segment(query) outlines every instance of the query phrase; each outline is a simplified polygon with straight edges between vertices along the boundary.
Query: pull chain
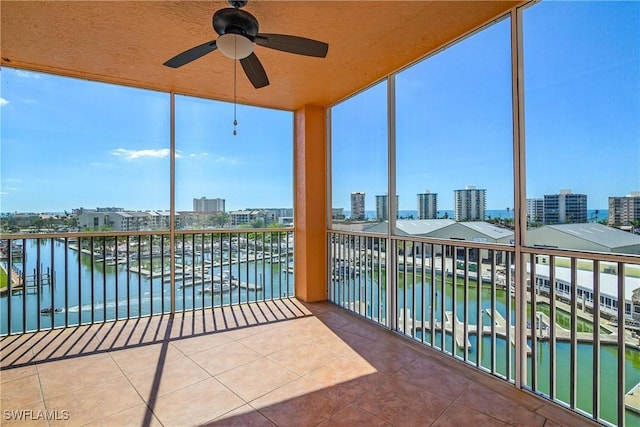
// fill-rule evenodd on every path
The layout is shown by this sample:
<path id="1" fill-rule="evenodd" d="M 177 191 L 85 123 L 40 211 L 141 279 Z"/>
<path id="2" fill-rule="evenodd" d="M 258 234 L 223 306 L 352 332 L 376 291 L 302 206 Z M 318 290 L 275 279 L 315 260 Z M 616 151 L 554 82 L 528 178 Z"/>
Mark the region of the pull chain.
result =
<path id="1" fill-rule="evenodd" d="M 236 95 L 236 82 L 237 74 L 236 70 L 237 64 L 237 59 L 234 59 L 234 119 L 233 126 L 234 124 L 233 135 L 235 136 L 237 135 L 236 126 L 237 126 L 236 111 L 237 100 Z"/>

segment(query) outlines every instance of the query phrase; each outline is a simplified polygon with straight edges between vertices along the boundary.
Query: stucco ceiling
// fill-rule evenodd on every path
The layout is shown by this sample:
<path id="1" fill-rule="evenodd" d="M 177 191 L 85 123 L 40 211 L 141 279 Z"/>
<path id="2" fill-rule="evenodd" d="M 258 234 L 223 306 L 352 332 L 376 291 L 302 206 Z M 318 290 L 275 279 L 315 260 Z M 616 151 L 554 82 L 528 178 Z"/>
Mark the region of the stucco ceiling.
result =
<path id="1" fill-rule="evenodd" d="M 210 21 L 215 10 L 230 6 L 226 1 L 18 1 L 2 0 L 0 5 L 2 65 L 222 100 L 233 100 L 234 63 L 219 52 L 213 52 L 176 70 L 163 66 L 163 62 L 182 51 L 216 38 Z M 328 56 L 323 59 L 296 55 L 256 46 L 255 50 L 268 75 L 271 85 L 255 90 L 237 65 L 237 101 L 241 103 L 290 110 L 306 105 L 328 106 L 340 100 L 446 44 L 453 39 L 495 19 L 523 1 L 281 1 L 251 0 L 244 9 L 258 18 L 261 33 L 290 34 L 324 41 L 329 44 Z"/>

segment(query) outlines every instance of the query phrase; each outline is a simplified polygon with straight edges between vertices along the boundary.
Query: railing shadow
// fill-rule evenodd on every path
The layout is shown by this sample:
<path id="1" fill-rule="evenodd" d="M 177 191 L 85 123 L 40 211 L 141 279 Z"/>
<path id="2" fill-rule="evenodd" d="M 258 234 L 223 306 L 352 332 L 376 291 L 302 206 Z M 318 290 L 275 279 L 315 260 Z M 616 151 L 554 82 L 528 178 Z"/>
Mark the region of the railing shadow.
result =
<path id="1" fill-rule="evenodd" d="M 14 369 L 37 363 L 43 363 L 140 347 L 201 336 L 217 332 L 228 331 L 279 322 L 307 316 L 311 314 L 304 306 L 294 299 L 287 299 L 285 304 L 277 300 L 176 313 L 175 315 L 161 315 L 72 327 L 1 337 L 0 370 Z"/>

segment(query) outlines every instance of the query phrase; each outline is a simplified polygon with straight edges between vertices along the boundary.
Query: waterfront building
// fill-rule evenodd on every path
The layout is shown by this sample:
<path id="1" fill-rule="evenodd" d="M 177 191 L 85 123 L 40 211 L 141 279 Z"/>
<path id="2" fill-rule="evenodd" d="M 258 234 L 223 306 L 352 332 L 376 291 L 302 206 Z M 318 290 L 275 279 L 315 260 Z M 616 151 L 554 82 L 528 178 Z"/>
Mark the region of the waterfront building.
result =
<path id="1" fill-rule="evenodd" d="M 344 220 L 345 218 L 344 208 L 332 208 L 332 220 Z"/>
<path id="2" fill-rule="evenodd" d="M 514 240 L 514 235 L 513 231 L 487 222 L 477 221 L 457 222 L 451 219 L 428 219 L 426 220 L 397 220 L 395 234 L 402 236 L 413 236 L 464 241 L 488 243 L 513 244 Z M 363 230 L 370 233 L 385 233 L 388 226 L 387 221 L 367 227 Z M 481 259 L 488 259 L 490 255 L 488 251 L 480 250 Z M 469 260 L 475 262 L 478 257 L 473 250 L 470 254 Z M 460 258 L 464 258 L 464 249 L 458 248 L 458 254 Z M 498 253 L 497 262 L 502 262 L 502 255 Z M 446 248 L 446 253 L 450 256 L 450 248 Z M 420 249 L 416 248 L 415 253 L 419 255 Z M 437 248 L 435 255 L 439 256 L 440 252 Z"/>
<path id="3" fill-rule="evenodd" d="M 78 211 L 76 215 L 77 227 L 81 230 L 92 229 L 97 230 L 105 228 L 113 228 L 112 221 L 109 214 L 100 212 L 94 209 L 85 209 L 83 208 Z"/>
<path id="4" fill-rule="evenodd" d="M 482 221 L 467 221 L 463 222 L 455 222 L 430 234 L 430 237 L 486 243 L 492 243 L 513 244 L 514 234 L 512 230 Z"/>
<path id="5" fill-rule="evenodd" d="M 544 224 L 580 223 L 587 223 L 587 194 L 573 194 L 570 189 L 563 189 L 558 194 L 544 195 L 543 220 Z"/>
<path id="6" fill-rule="evenodd" d="M 632 225 L 638 226 L 640 222 L 640 191 L 635 191 L 625 196 L 619 197 L 609 197 L 608 202 L 608 225 L 631 228 Z"/>
<path id="7" fill-rule="evenodd" d="M 225 199 L 219 198 L 209 199 L 204 196 L 198 199 L 194 198 L 193 201 L 193 211 L 198 212 L 225 212 Z"/>
<path id="8" fill-rule="evenodd" d="M 352 220 L 361 221 L 366 219 L 365 212 L 365 192 L 351 192 L 351 215 L 350 217 Z"/>
<path id="9" fill-rule="evenodd" d="M 396 234 L 402 236 L 409 236 L 432 237 L 434 232 L 441 229 L 450 226 L 456 222 L 451 219 L 414 220 L 404 220 L 400 219 L 396 221 Z M 364 231 L 371 233 L 385 233 L 388 227 L 388 221 L 367 226 Z"/>
<path id="10" fill-rule="evenodd" d="M 486 205 L 486 189 L 478 189 L 474 186 L 466 186 L 465 189 L 454 190 L 454 219 L 457 221 L 483 221 L 485 217 Z"/>
<path id="11" fill-rule="evenodd" d="M 293 217 L 281 216 L 277 219 L 279 225 L 285 227 L 292 227 L 294 224 L 294 219 Z"/>
<path id="12" fill-rule="evenodd" d="M 417 194 L 417 201 L 418 219 L 422 220 L 427 219 L 437 219 L 437 199 L 438 193 L 432 193 L 428 190 L 424 190 L 426 192 Z"/>
<path id="13" fill-rule="evenodd" d="M 604 272 L 599 275 L 600 297 L 600 308 L 601 312 L 612 317 L 617 315 L 619 306 L 618 287 L 618 275 Z M 593 272 L 582 269 L 577 269 L 576 276 L 577 287 L 576 291 L 577 299 L 583 306 L 592 310 L 594 302 Z M 640 304 L 633 298 L 633 294 L 640 290 L 640 279 L 636 277 L 625 276 L 624 312 L 626 319 L 640 321 Z M 571 300 L 572 282 L 572 273 L 570 268 L 556 265 L 554 269 L 556 297 L 561 300 Z M 543 262 L 538 262 L 535 267 L 535 280 L 539 290 L 547 294 L 550 290 L 550 278 L 549 265 Z M 530 287 L 530 265 L 527 265 L 528 282 Z"/>
<path id="14" fill-rule="evenodd" d="M 79 208 L 73 208 L 72 210 L 72 214 L 78 216 L 86 212 L 95 212 L 104 213 L 119 212 L 123 212 L 125 208 L 115 207 L 98 207 L 94 209 L 88 209 L 81 207 Z"/>
<path id="15" fill-rule="evenodd" d="M 451 219 L 407 220 L 400 219 L 396 221 L 396 234 L 402 236 L 413 236 L 448 239 L 465 241 L 513 244 L 513 231 L 493 224 L 481 221 L 457 222 Z M 372 233 L 385 233 L 387 225 L 386 222 L 372 225 L 363 230 Z"/>
<path id="16" fill-rule="evenodd" d="M 544 198 L 532 198 L 530 199 L 526 199 L 527 219 L 527 224 L 539 224 L 542 222 L 544 215 Z"/>
<path id="17" fill-rule="evenodd" d="M 389 214 L 388 195 L 376 195 L 376 221 L 384 221 L 389 219 Z M 400 196 L 396 195 L 396 207 L 395 205 L 396 213 L 396 218 L 398 218 L 399 201 L 399 197 Z"/>
<path id="18" fill-rule="evenodd" d="M 570 247 L 579 250 L 594 252 L 640 254 L 640 236 L 598 223 L 571 223 L 569 224 L 558 224 L 548 225 L 533 229 L 527 231 L 526 237 L 527 245 L 532 246 L 560 248 Z"/>
<path id="19" fill-rule="evenodd" d="M 124 208 L 114 207 L 97 207 L 96 210 L 98 212 L 122 212 L 126 210 Z"/>
<path id="20" fill-rule="evenodd" d="M 140 231 L 166 229 L 169 227 L 170 215 L 168 211 L 134 211 L 94 209 L 81 209 L 76 217 L 77 225 L 80 230 L 102 230 L 107 229 L 115 231 Z"/>
<path id="21" fill-rule="evenodd" d="M 267 208 L 255 207 L 251 207 L 244 210 L 253 211 L 267 211 L 272 214 L 277 221 L 280 217 L 294 217 L 293 208 Z"/>
<path id="22" fill-rule="evenodd" d="M 268 209 L 274 211 L 278 218 L 283 217 L 289 217 L 293 218 L 294 216 L 294 212 L 293 208 L 275 208 L 271 209 Z"/>
<path id="23" fill-rule="evenodd" d="M 273 223 L 277 221 L 277 218 L 275 214 L 269 210 L 264 209 L 258 210 L 241 210 L 230 212 L 231 224 L 232 227 L 236 227 L 246 225 L 250 225 L 252 221 L 262 220 L 265 226 Z"/>

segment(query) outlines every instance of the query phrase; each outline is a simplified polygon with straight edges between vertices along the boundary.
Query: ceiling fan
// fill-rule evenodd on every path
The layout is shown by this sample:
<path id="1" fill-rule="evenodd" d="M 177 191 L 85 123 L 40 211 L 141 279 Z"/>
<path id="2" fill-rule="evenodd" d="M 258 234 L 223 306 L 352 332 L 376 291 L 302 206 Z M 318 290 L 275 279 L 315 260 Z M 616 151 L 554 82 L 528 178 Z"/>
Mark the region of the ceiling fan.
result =
<path id="1" fill-rule="evenodd" d="M 207 54 L 218 49 L 226 56 L 235 59 L 239 59 L 244 72 L 255 88 L 260 88 L 268 85 L 269 81 L 266 73 L 260 61 L 253 51 L 254 43 L 264 47 L 296 54 L 323 58 L 327 56 L 328 44 L 323 42 L 291 35 L 259 33 L 259 25 L 257 20 L 252 14 L 240 9 L 247 4 L 248 0 L 228 0 L 229 4 L 234 7 L 221 9 L 215 12 L 212 21 L 215 32 L 219 35 L 217 39 L 202 44 L 187 50 L 166 61 L 163 65 L 174 68 L 178 68 Z"/>

